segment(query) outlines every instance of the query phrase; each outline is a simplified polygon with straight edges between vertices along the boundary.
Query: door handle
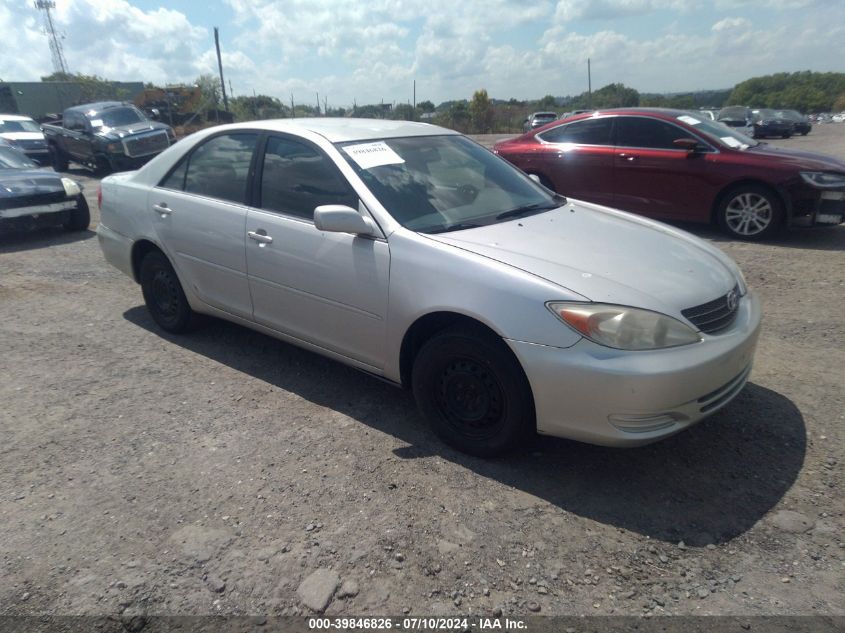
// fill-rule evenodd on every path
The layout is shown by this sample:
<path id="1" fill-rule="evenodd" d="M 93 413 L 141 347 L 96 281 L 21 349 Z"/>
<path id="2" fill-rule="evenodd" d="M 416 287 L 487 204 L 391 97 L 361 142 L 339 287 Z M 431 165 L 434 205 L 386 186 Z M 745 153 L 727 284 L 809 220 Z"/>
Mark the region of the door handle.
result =
<path id="1" fill-rule="evenodd" d="M 249 231 L 247 234 L 249 238 L 254 240 L 262 244 L 268 244 L 273 242 L 273 238 L 267 234 L 262 228 L 257 231 Z"/>
<path id="2" fill-rule="evenodd" d="M 164 216 L 171 214 L 172 210 L 168 207 L 166 203 L 161 203 L 159 204 L 154 204 L 153 207 L 154 211 Z"/>

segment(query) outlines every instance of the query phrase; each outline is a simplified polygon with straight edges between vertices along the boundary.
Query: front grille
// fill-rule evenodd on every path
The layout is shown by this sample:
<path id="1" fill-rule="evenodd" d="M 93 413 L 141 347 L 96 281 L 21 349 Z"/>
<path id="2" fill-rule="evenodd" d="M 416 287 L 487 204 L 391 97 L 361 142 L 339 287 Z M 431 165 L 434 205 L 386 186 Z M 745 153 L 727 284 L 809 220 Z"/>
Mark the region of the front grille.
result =
<path id="1" fill-rule="evenodd" d="M 161 152 L 169 146 L 169 140 L 166 132 L 162 131 L 123 140 L 123 143 L 126 155 L 130 157 L 138 157 Z"/>
<path id="2" fill-rule="evenodd" d="M 690 308 L 681 311 L 682 315 L 686 318 L 703 332 L 709 334 L 715 333 L 729 326 L 734 321 L 739 304 L 740 295 L 738 286 L 735 286 L 729 293 L 712 301 Z"/>
<path id="3" fill-rule="evenodd" d="M 65 201 L 67 197 L 64 190 L 54 192 L 23 195 L 15 195 L 0 197 L 0 209 L 10 209 L 51 204 Z"/>

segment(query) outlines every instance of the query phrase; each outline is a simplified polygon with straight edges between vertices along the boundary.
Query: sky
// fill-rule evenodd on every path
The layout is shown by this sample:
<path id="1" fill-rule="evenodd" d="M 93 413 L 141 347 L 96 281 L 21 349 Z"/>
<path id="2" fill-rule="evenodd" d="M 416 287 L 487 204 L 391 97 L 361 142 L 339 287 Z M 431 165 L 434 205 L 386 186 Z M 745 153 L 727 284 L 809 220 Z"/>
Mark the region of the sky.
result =
<path id="1" fill-rule="evenodd" d="M 536 99 L 546 95 L 577 95 L 587 89 L 587 58 L 591 59 L 593 89 L 612 83 L 623 83 L 642 92 L 667 92 L 727 88 L 749 77 L 784 71 L 845 71 L 845 0 L 424 0 L 55 0 L 54 21 L 60 33 L 69 70 L 121 81 L 141 81 L 159 84 L 192 83 L 200 74 L 217 72 L 212 28 L 219 27 L 225 78 L 236 95 L 265 94 L 298 103 L 316 103 L 316 93 L 332 107 L 347 107 L 353 104 L 412 102 L 416 80 L 416 102 L 469 98 L 482 87 L 494 98 Z M 41 15 L 30 0 L 0 0 L 0 80 L 35 81 L 54 71 Z"/>

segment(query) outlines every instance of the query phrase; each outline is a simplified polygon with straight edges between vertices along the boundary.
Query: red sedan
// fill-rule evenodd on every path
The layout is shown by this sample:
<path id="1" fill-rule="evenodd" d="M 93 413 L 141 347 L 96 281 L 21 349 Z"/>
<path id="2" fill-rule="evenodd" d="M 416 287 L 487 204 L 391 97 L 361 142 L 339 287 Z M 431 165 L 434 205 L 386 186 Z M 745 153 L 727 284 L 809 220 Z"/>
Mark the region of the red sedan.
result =
<path id="1" fill-rule="evenodd" d="M 496 145 L 493 151 L 541 181 L 547 187 L 565 195 L 659 219 L 719 224 L 728 233 L 746 240 L 767 237 L 784 225 L 804 226 L 841 224 L 845 215 L 845 162 L 828 156 L 775 147 L 754 140 L 726 126 L 689 112 L 665 109 L 633 108 L 593 112 L 559 121 Z"/>

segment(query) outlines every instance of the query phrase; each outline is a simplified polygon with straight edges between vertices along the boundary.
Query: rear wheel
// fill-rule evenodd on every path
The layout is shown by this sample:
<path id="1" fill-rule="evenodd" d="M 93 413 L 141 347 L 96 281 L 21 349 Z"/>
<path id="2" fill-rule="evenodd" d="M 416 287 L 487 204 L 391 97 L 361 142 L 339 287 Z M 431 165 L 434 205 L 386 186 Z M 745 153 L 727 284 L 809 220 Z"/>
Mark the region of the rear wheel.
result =
<path id="1" fill-rule="evenodd" d="M 466 453 L 486 457 L 495 456 L 517 448 L 534 427 L 534 406 L 530 387 L 520 366 L 502 340 L 480 328 L 460 326 L 435 334 L 420 350 L 413 366 L 412 379 L 413 390 L 418 405 L 434 431 L 444 442 Z"/>
<path id="2" fill-rule="evenodd" d="M 80 231 L 88 229 L 90 222 L 90 213 L 88 204 L 83 194 L 79 193 L 77 197 L 77 204 L 76 208 L 71 210 L 67 219 L 64 224 L 64 228 L 69 231 Z"/>
<path id="3" fill-rule="evenodd" d="M 719 224 L 726 233 L 744 240 L 757 240 L 769 237 L 777 231 L 783 220 L 783 206 L 780 200 L 774 192 L 764 187 L 749 184 L 734 188 L 724 196 L 717 211 Z"/>
<path id="4" fill-rule="evenodd" d="M 172 266 L 164 254 L 158 251 L 152 251 L 145 256 L 141 263 L 140 272 L 140 279 L 142 290 L 146 305 L 152 317 L 161 328 L 172 333 L 183 333 L 192 329 L 196 322 L 196 316 L 190 307 L 180 282 Z"/>
<path id="5" fill-rule="evenodd" d="M 102 156 L 95 157 L 94 168 L 95 175 L 101 177 L 105 176 L 114 171 L 112 167 L 111 163 L 106 157 Z"/>
<path id="6" fill-rule="evenodd" d="M 69 162 L 65 153 L 55 145 L 51 145 L 51 157 L 53 169 L 58 172 L 63 172 L 68 170 Z"/>

